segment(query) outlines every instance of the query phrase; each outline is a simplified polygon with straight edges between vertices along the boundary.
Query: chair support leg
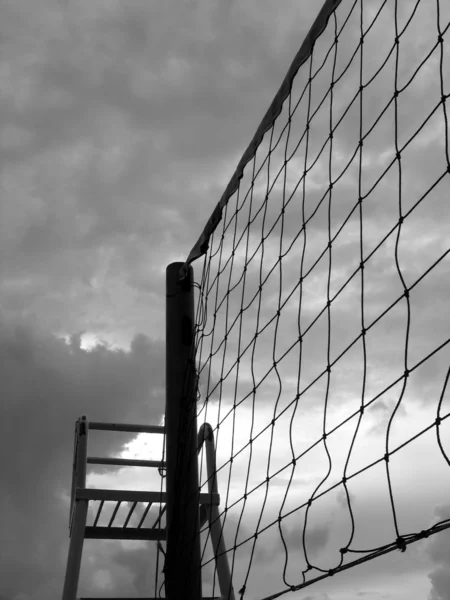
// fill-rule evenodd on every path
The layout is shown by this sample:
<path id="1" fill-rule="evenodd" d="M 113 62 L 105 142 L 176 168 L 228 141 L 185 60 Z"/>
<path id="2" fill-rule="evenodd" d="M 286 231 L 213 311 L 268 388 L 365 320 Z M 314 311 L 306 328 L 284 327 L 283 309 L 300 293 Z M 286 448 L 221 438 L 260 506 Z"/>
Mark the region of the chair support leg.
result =
<path id="1" fill-rule="evenodd" d="M 64 584 L 62 600 L 76 600 L 81 563 L 85 529 L 88 509 L 88 500 L 76 500 L 72 528 L 72 532 L 69 545 L 66 574 Z"/>

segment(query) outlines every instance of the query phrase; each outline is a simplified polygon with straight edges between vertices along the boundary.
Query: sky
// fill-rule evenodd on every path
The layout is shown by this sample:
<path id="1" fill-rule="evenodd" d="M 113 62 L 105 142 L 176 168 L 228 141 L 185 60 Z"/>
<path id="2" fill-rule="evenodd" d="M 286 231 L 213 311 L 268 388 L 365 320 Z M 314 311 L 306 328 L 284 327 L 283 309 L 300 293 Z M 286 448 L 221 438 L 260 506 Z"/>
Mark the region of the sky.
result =
<path id="1" fill-rule="evenodd" d="M 164 320 L 165 266 L 185 260 L 226 186 L 320 8 L 313 0 L 184 0 L 0 0 L 0 186 L 0 372 L 2 384 L 0 600 L 53 600 L 61 596 L 66 562 L 74 422 L 81 414 L 102 422 L 162 423 L 164 413 Z M 324 379 L 304 395 L 295 412 L 287 408 L 296 392 L 299 347 L 278 364 L 282 386 L 273 372 L 261 386 L 253 409 L 250 396 L 222 424 L 216 441 L 219 491 L 230 507 L 225 524 L 227 546 L 254 535 L 266 487 L 251 494 L 238 527 L 250 454 L 245 450 L 227 467 L 233 441 L 235 452 L 247 444 L 253 419 L 256 434 L 286 407 L 274 426 L 270 474 L 292 461 L 289 431 L 291 418 L 295 433 L 292 440 L 297 455 L 320 436 L 324 411 Z M 450 599 L 449 530 L 428 539 L 284 597 L 298 600 Z M 448 468 L 432 431 L 391 458 L 392 479 L 402 533 L 416 532 L 450 516 Z M 86 542 L 80 581 L 80 595 L 138 597 L 153 593 L 155 544 Z M 398 169 L 392 168 L 372 192 L 371 187 L 395 155 L 393 105 L 363 143 L 364 251 L 366 257 L 398 219 Z M 396 252 L 408 287 L 448 248 L 448 174 L 405 220 Z M 298 584 L 305 564 L 300 536 L 305 510 L 285 518 L 281 527 L 290 553 L 287 561 L 277 526 L 268 529 L 256 544 L 244 600 L 258 600 L 283 589 L 282 568 L 290 585 Z M 447 256 L 410 293 L 409 368 L 450 337 L 447 310 L 450 264 Z M 450 357 L 448 346 L 412 373 L 392 426 L 392 448 L 434 421 Z M 442 104 L 402 154 L 402 201 L 405 214 L 446 169 L 444 112 Z M 395 540 L 384 465 L 354 478 L 348 486 L 355 518 L 354 548 L 378 546 Z M 283 260 L 283 281 L 277 270 L 266 282 L 261 300 L 261 322 L 267 322 L 297 284 L 304 239 L 293 242 L 301 221 L 301 195 L 294 196 L 287 208 L 282 237 L 279 221 L 265 243 L 265 274 L 291 243 L 293 247 Z M 442 67 L 445 95 L 450 92 L 449 6 L 422 0 L 400 41 L 398 87 L 405 86 L 437 39 L 437 4 L 444 37 Z M 367 400 L 402 373 L 407 322 L 405 300 L 367 334 Z M 306 538 L 311 562 L 328 569 L 336 562 L 336 551 L 349 540 L 349 505 L 341 486 L 312 504 Z M 234 328 L 224 357 L 223 348 L 208 362 L 208 353 L 219 346 L 226 320 L 222 307 L 213 343 L 206 335 L 200 366 L 207 364 L 200 381 L 201 400 L 209 400 L 197 417 L 215 426 L 235 404 L 236 367 L 215 391 L 209 391 L 235 361 L 239 339 Z M 401 147 L 419 127 L 441 98 L 439 47 L 399 97 L 398 138 Z M 284 497 L 286 513 L 308 499 L 327 474 L 328 465 L 323 445 L 300 461 L 287 494 L 288 469 L 272 480 L 260 527 L 277 517 Z M 237 395 L 244 399 L 253 386 L 252 374 L 261 379 L 276 353 L 279 358 L 297 333 L 298 292 L 285 305 L 276 332 L 269 326 L 242 362 Z M 403 292 L 395 258 L 395 233 L 365 266 L 365 314 L 367 325 Z M 398 385 L 368 409 L 360 427 L 348 468 L 352 473 L 383 454 L 388 422 L 402 389 Z M 358 407 L 361 400 L 362 348 L 360 342 L 333 369 L 327 418 L 328 431 Z M 328 147 L 308 174 L 306 215 L 311 217 L 303 269 L 307 271 L 327 244 L 328 200 L 312 214 L 329 181 Z M 336 357 L 361 330 L 360 283 L 355 279 L 333 303 L 331 357 Z M 98 432 L 92 435 L 91 454 L 156 458 L 161 454 L 159 439 Z M 333 244 L 332 296 L 359 265 L 359 218 L 357 212 Z M 364 43 L 364 81 L 375 75 L 393 40 L 394 1 L 388 1 Z M 305 388 L 326 365 L 328 324 L 323 316 L 304 337 L 302 384 Z M 90 469 L 89 486 L 159 490 L 159 478 L 140 469 L 116 470 Z M 302 326 L 306 330 L 326 303 L 329 267 L 327 254 L 303 285 Z M 332 172 L 335 178 L 349 161 L 359 138 L 359 103 L 354 104 L 334 135 Z M 395 54 L 364 92 L 363 121 L 367 129 L 393 94 Z M 358 193 L 358 155 L 332 192 L 331 219 L 333 232 L 351 210 Z M 234 319 L 241 304 L 245 239 L 236 249 L 236 267 L 224 271 L 216 285 L 220 298 L 231 281 L 237 284 L 227 303 Z M 355 429 L 354 420 L 328 441 L 334 467 L 323 488 L 340 479 Z M 359 86 L 358 56 L 335 88 L 333 118 L 336 124 Z M 249 269 L 244 298 L 249 301 L 258 288 L 262 213 L 250 228 L 249 247 L 257 253 Z M 255 442 L 249 478 L 251 487 L 266 479 L 270 430 Z M 340 41 L 336 73 L 342 72 L 359 38 L 359 11 L 354 12 Z M 317 156 L 329 130 L 329 99 L 312 122 L 308 157 Z M 251 540 L 236 550 L 235 592 L 243 586 L 250 559 Z M 287 190 L 292 193 L 302 172 L 305 150 L 301 145 L 287 167 Z M 283 198 L 280 181 L 274 183 L 265 224 L 266 232 L 277 219 Z M 330 82 L 330 61 L 313 84 L 312 105 L 317 107 Z M 313 66 L 319 66 L 334 36 L 333 19 L 315 48 Z M 253 303 L 243 318 L 242 342 L 251 343 L 258 313 Z M 291 153 L 304 130 L 305 103 L 292 118 Z M 235 195 L 210 247 L 217 250 L 223 225 L 234 227 Z M 263 203 L 268 176 L 264 170 L 255 184 L 254 206 Z M 291 93 L 297 100 L 309 74 L 304 64 Z M 272 157 L 270 182 L 282 162 L 285 138 Z M 403 3 L 399 18 L 402 27 L 417 6 L 411 1 Z M 365 2 L 366 27 L 383 3 Z M 242 233 L 249 216 L 248 201 L 235 223 Z M 342 25 L 353 3 L 343 0 L 337 20 Z M 256 159 L 262 165 L 269 145 L 267 134 Z M 211 565 L 204 569 L 205 594 L 213 581 Z M 449 427 L 447 420 L 440 429 L 447 456 Z M 201 282 L 204 260 L 194 262 L 195 280 Z M 244 193 L 252 177 L 250 164 L 240 185 Z M 224 253 L 232 250 L 233 237 L 225 236 Z M 447 391 L 440 414 L 447 414 L 450 400 Z M 277 123 L 286 123 L 286 109 Z M 205 333 L 213 321 L 209 312 Z"/>

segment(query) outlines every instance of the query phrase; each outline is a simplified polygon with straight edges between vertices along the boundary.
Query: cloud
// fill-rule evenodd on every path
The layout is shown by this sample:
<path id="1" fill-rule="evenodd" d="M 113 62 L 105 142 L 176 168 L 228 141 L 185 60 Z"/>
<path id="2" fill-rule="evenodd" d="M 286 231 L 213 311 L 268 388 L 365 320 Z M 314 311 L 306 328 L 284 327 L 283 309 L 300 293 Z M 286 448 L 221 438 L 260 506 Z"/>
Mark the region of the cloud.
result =
<path id="1" fill-rule="evenodd" d="M 450 559 L 450 543 L 448 529 L 437 534 L 430 541 L 428 547 L 428 553 L 434 565 L 434 569 L 427 575 L 431 583 L 431 589 L 429 595 L 429 600 L 448 600 L 450 597 L 450 579 L 449 575 Z M 435 508 L 434 513 L 436 522 L 450 518 L 450 505 L 440 505 Z"/>
<path id="2" fill-rule="evenodd" d="M 159 419 L 163 410 L 163 347 L 159 341 L 163 336 L 164 267 L 173 258 L 184 258 L 231 172 L 234 161 L 262 115 L 285 71 L 286 42 L 298 44 L 298 25 L 266 5 L 247 4 L 244 11 L 230 3 L 193 2 L 152 5 L 145 2 L 67 2 L 3 2 L 0 84 L 2 95 L 0 143 L 2 196 L 0 233 L 2 261 L 1 295 L 2 315 L 0 323 L 5 427 L 1 442 L 4 465 L 2 472 L 4 534 L 9 543 L 7 556 L 2 560 L 4 593 L 39 599 L 60 596 L 67 549 L 68 489 L 70 482 L 73 422 L 84 411 L 91 419 L 145 422 Z M 126 594 L 124 582 L 132 578 L 126 556 L 103 547 L 105 562 L 89 563 L 94 554 L 87 550 L 87 579 L 98 576 L 98 587 L 111 581 Z M 130 349 L 126 351 L 103 345 L 86 352 L 80 348 L 79 330 Z M 96 447 L 105 453 L 117 450 L 130 436 L 116 435 L 114 441 L 100 440 Z M 303 11 L 301 28 L 306 31 L 316 9 L 312 1 Z M 285 2 L 291 13 L 298 14 L 295 2 Z M 70 336 L 69 345 L 53 334 Z"/>
<path id="3" fill-rule="evenodd" d="M 355 494 L 348 492 L 347 490 L 347 494 L 343 488 L 337 493 L 336 499 L 339 505 L 344 508 L 347 508 L 349 503 L 353 506 L 355 502 L 355 498 L 356 498 Z"/>
<path id="4" fill-rule="evenodd" d="M 288 15 L 298 15 L 298 7 L 290 0 L 285 0 L 275 14 L 270 3 L 237 5 L 230 2 L 166 2 L 163 7 L 135 0 L 126 4 L 105 2 L 95 4 L 43 0 L 39 5 L 25 0 L 4 3 L 0 81 L 2 92 L 0 151 L 2 155 L 0 249 L 3 257 L 1 291 L 8 314 L 28 317 L 35 314 L 51 330 L 69 334 L 84 328 L 110 340 L 126 344 L 138 332 L 162 336 L 161 319 L 164 266 L 173 258 L 184 259 L 203 225 L 203 219 L 220 196 L 235 163 L 282 78 L 288 62 L 298 44 L 299 29 L 305 33 L 316 12 L 314 2 L 306 3 L 296 24 Z"/>
<path id="5" fill-rule="evenodd" d="M 13 595 L 20 580 L 22 599 L 59 597 L 65 560 L 56 565 L 53 556 L 67 556 L 67 491 L 70 480 L 73 421 L 83 412 L 98 420 L 151 421 L 162 416 L 163 335 L 164 269 L 168 262 L 185 258 L 219 197 L 317 12 L 317 4 L 262 0 L 197 0 L 151 3 L 140 0 L 89 2 L 5 0 L 0 28 L 2 38 L 0 132 L 0 207 L 1 299 L 0 344 L 6 425 L 2 440 L 4 529 L 8 545 L 2 594 Z M 280 358 L 298 334 L 295 307 L 287 305 L 279 321 L 275 345 L 275 322 L 259 335 L 250 369 L 247 355 L 241 362 L 236 398 L 249 397 L 244 410 L 231 412 L 242 442 L 256 413 L 255 435 L 295 398 L 300 348 Z M 322 433 L 324 377 L 284 417 L 277 421 L 274 449 L 270 456 L 270 430 L 255 443 L 251 466 L 248 452 L 235 461 L 230 494 L 241 494 L 245 477 L 258 484 L 266 467 L 271 475 Z M 399 266 L 409 287 L 447 247 L 448 206 L 444 179 L 403 222 L 398 249 Z M 448 265 L 443 263 L 411 291 L 410 365 L 418 361 L 447 335 Z M 447 168 L 444 149 L 444 118 L 442 106 L 402 155 L 404 215 Z M 368 364 L 366 396 L 373 396 L 405 368 L 406 301 L 367 335 Z M 87 552 L 86 574 L 100 593 L 111 585 L 125 594 L 128 583 L 136 593 L 149 592 L 138 550 L 104 547 L 99 560 Z M 440 97 L 438 49 L 399 98 L 398 134 L 401 144 L 418 128 Z M 444 351 L 409 378 L 408 394 L 397 415 L 404 436 L 430 417 L 448 359 Z M 275 269 L 265 285 L 259 317 L 256 301 L 243 312 L 242 335 L 247 342 L 276 313 L 280 291 L 283 300 L 299 281 L 302 237 L 279 269 Z M 396 163 L 363 203 L 363 253 L 366 257 L 399 218 Z M 403 288 L 395 264 L 394 235 L 365 268 L 365 317 L 370 323 Z M 328 198 L 313 217 L 313 212 L 328 185 L 328 147 L 309 173 L 305 208 L 309 223 L 305 271 L 328 244 Z M 360 344 L 332 369 L 327 428 L 359 405 L 362 386 L 362 348 Z M 436 16 L 423 1 L 401 38 L 397 86 L 404 86 L 437 35 Z M 392 106 L 364 142 L 362 190 L 365 194 L 395 156 Z M 331 356 L 335 357 L 363 326 L 359 300 L 360 282 L 355 279 L 332 305 Z M 337 290 L 360 262 L 359 214 L 356 210 L 333 245 L 332 293 Z M 327 363 L 327 320 L 322 316 L 303 340 L 301 386 L 305 388 Z M 380 46 L 387 48 L 395 35 L 392 8 L 387 4 L 365 41 L 363 78 L 367 81 L 381 65 Z M 363 123 L 367 131 L 394 93 L 394 56 L 363 94 Z M 305 279 L 303 289 L 303 328 L 312 323 L 327 300 L 328 254 Z M 356 101 L 334 135 L 333 177 L 342 172 L 359 140 L 359 107 Z M 341 225 L 357 202 L 358 156 L 334 187 L 331 208 L 334 229 Z M 394 397 L 375 403 L 368 424 L 384 419 L 369 436 L 359 435 L 354 456 L 369 461 Z M 312 459 L 305 458 L 301 479 L 295 474 L 288 503 L 299 504 L 292 491 L 306 495 L 305 488 L 327 469 L 323 444 Z M 358 56 L 334 88 L 334 124 L 359 86 Z M 222 344 L 211 370 L 213 388 L 235 359 L 237 325 L 225 348 L 220 314 L 214 341 Z M 358 14 L 354 11 L 340 40 L 336 75 L 341 75 L 360 37 Z M 329 105 L 327 101 L 311 123 L 308 165 L 315 159 L 329 132 Z M 288 249 L 302 222 L 301 187 L 286 209 L 281 252 Z M 280 224 L 265 241 L 264 276 L 280 255 Z M 399 466 L 415 464 L 420 475 L 433 475 L 430 443 Z M 214 402 L 213 414 L 232 407 L 236 366 L 222 383 L 222 402 Z M 128 351 L 103 345 L 88 353 L 80 348 L 79 330 L 117 344 Z M 305 148 L 301 146 L 287 168 L 289 193 L 303 171 Z M 329 86 L 331 61 L 314 80 L 313 108 L 317 106 Z M 278 181 L 267 210 L 265 232 L 275 223 L 284 194 Z M 335 544 L 323 525 L 309 528 L 312 546 L 325 551 Z M 247 272 L 245 303 L 259 289 L 259 252 Z M 242 238 L 233 275 L 225 269 L 221 281 L 234 283 L 243 273 L 246 237 Z M 332 18 L 328 29 L 314 47 L 315 69 L 334 38 Z M 259 539 L 254 558 L 274 581 L 274 566 Z M 342 478 L 341 462 L 352 438 L 346 429 L 331 477 Z M 240 288 L 223 303 L 233 320 L 242 306 Z M 385 492 L 379 474 L 364 481 L 376 502 Z M 272 153 L 271 182 L 284 159 L 283 143 Z M 278 367 L 257 390 L 256 408 L 252 407 L 252 390 L 276 359 Z M 255 187 L 254 207 L 265 202 L 265 171 Z M 101 451 L 114 451 L 130 438 L 116 435 L 115 442 L 98 441 Z M 306 109 L 303 105 L 291 119 L 293 130 L 302 133 Z M 251 250 L 261 241 L 262 213 L 254 219 Z M 297 98 L 308 76 L 306 68 L 298 75 L 292 93 Z M 398 9 L 400 26 L 404 26 L 414 7 L 408 3 Z M 358 526 L 364 539 L 367 516 L 360 507 Z M 300 544 L 297 528 L 287 529 L 293 548 Z M 228 458 L 229 441 L 222 436 L 218 453 Z M 365 7 L 365 27 L 375 15 L 374 6 Z M 393 536 L 387 526 L 378 532 L 385 542 Z M 282 485 L 269 488 L 281 504 Z M 348 509 L 340 495 L 332 507 Z M 267 149 L 267 137 L 256 161 L 261 162 Z M 437 591 L 443 576 L 438 571 L 433 580 Z M 340 24 L 346 16 L 343 3 L 337 15 Z M 448 8 L 441 6 L 441 22 L 446 22 Z M 276 481 L 289 481 L 290 467 Z M 248 536 L 258 507 L 247 521 Z M 200 391 L 205 397 L 207 364 Z M 408 497 L 403 515 L 410 524 Z M 383 506 L 377 525 L 390 509 Z M 53 334 L 69 336 L 69 345 Z M 292 134 L 288 148 L 299 141 Z M 444 48 L 444 71 L 449 52 Z M 250 179 L 248 168 L 241 187 Z"/>
<path id="6" fill-rule="evenodd" d="M 132 547 L 112 541 L 96 542 L 94 546 L 88 550 L 92 562 L 87 569 L 89 582 L 83 568 L 87 564 L 84 562 L 80 579 L 79 594 L 87 595 L 95 593 L 95 597 L 111 597 L 111 594 L 121 594 L 126 597 L 132 597 L 133 595 L 154 594 L 155 586 L 156 550 L 156 543 L 141 542 Z M 163 581 L 160 573 L 156 596 L 159 592 L 159 588 Z M 160 554 L 159 571 L 161 572 L 163 558 Z"/>
<path id="7" fill-rule="evenodd" d="M 68 499 L 71 479 L 74 422 L 82 413 L 92 420 L 118 422 L 159 422 L 164 410 L 163 394 L 152 396 L 152 390 L 163 389 L 163 349 L 161 344 L 141 335 L 134 338 L 129 351 L 111 349 L 106 346 L 98 346 L 88 352 L 80 348 L 80 337 L 73 336 L 68 344 L 30 324 L 6 322 L 2 317 L 0 324 L 0 368 L 3 402 L 0 446 L 2 459 L 1 478 L 2 496 L 1 527 L 5 541 L 5 552 L 1 560 L 2 570 L 0 593 L 13 597 L 20 592 L 37 600 L 56 597 L 61 593 L 68 543 Z M 93 441 L 89 448 L 93 455 L 110 455 L 119 450 L 132 436 L 124 434 L 110 434 Z"/>
<path id="8" fill-rule="evenodd" d="M 329 531 L 329 525 L 324 524 L 324 525 L 307 529 L 306 537 L 307 551 L 313 555 L 319 550 L 324 548 L 329 539 L 330 532 Z M 288 543 L 292 549 L 303 549 L 303 532 L 301 528 L 298 528 L 290 530 L 283 534 L 286 543 Z"/>
<path id="9" fill-rule="evenodd" d="M 445 566 L 437 567 L 434 571 L 429 574 L 429 578 L 431 582 L 432 588 L 429 597 L 430 600 L 445 600 L 449 597 L 448 594 L 448 590 L 450 583 L 450 578 L 448 572 L 448 567 L 446 564 Z"/>

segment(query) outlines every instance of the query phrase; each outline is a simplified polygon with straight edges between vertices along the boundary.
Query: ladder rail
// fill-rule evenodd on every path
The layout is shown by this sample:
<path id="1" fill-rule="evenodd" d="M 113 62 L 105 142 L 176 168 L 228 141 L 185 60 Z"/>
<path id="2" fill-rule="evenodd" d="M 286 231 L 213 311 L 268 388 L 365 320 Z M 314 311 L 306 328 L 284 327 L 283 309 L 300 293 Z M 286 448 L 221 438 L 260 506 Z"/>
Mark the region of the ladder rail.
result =
<path id="1" fill-rule="evenodd" d="M 202 505 L 202 510 L 204 515 L 209 522 L 210 533 L 216 562 L 220 591 L 222 600 L 235 600 L 234 592 L 226 550 L 219 510 L 219 506 L 211 501 L 211 503 Z M 210 424 L 204 422 L 200 428 L 198 434 L 198 452 L 200 452 L 202 445 L 205 444 L 206 461 L 208 482 L 208 493 L 211 498 L 218 496 L 217 474 L 216 467 L 216 456 L 213 430 Z"/>
<path id="2" fill-rule="evenodd" d="M 88 429 L 88 422 L 86 416 L 82 416 L 77 422 L 76 431 L 74 470 L 72 481 L 71 503 L 70 526 L 70 538 L 66 572 L 63 591 L 62 600 L 76 600 L 77 590 L 81 564 L 81 559 L 83 547 L 88 509 L 88 499 L 76 498 L 76 491 L 79 489 L 84 489 L 86 485 L 87 445 Z"/>

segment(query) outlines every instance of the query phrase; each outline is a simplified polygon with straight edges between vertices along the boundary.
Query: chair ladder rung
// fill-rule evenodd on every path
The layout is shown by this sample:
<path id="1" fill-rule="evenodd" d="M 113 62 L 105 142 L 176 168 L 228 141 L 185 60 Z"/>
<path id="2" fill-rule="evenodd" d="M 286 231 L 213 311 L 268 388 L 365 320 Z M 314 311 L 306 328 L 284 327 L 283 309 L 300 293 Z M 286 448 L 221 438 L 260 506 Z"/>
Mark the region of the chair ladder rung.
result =
<path id="1" fill-rule="evenodd" d="M 149 502 L 137 526 L 138 530 L 142 525 L 152 505 L 152 502 Z"/>
<path id="2" fill-rule="evenodd" d="M 109 522 L 108 527 L 109 528 L 111 527 L 113 522 L 120 507 L 121 503 L 120 499 L 116 504 L 116 505 L 112 514 L 111 518 Z"/>
<path id="3" fill-rule="evenodd" d="M 166 529 L 142 528 L 129 527 L 125 528 L 121 527 L 98 527 L 86 526 L 84 534 L 85 539 L 101 539 L 124 540 L 135 540 L 166 541 Z"/>
<path id="4" fill-rule="evenodd" d="M 94 521 L 93 526 L 96 527 L 103 507 L 105 501 L 101 499 L 100 504 Z"/>
<path id="5" fill-rule="evenodd" d="M 118 431 L 122 432 L 139 433 L 149 433 L 164 434 L 165 430 L 164 426 L 150 425 L 125 424 L 121 424 L 101 422 L 89 422 L 89 429 L 92 430 Z"/>
<path id="6" fill-rule="evenodd" d="M 109 465 L 114 466 L 128 466 L 141 467 L 162 468 L 166 468 L 166 462 L 164 461 L 145 460 L 135 459 L 129 459 L 113 457 L 87 457 L 87 464 Z"/>
<path id="7" fill-rule="evenodd" d="M 132 505 L 123 526 L 125 528 L 128 524 L 133 513 L 137 505 L 137 501 L 135 501 Z"/>

